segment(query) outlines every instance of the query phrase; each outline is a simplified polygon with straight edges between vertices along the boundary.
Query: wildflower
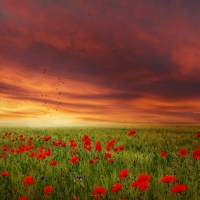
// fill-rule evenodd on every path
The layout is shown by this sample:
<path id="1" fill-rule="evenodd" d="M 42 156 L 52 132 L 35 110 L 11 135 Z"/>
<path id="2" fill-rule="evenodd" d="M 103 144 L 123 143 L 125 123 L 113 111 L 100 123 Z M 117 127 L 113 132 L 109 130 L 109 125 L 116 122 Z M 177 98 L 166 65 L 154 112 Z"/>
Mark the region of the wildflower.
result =
<path id="1" fill-rule="evenodd" d="M 100 186 L 95 186 L 95 188 L 93 192 L 93 195 L 99 195 L 100 194 L 105 195 L 106 191 L 106 189 Z"/>
<path id="2" fill-rule="evenodd" d="M 163 151 L 161 151 L 160 156 L 162 157 L 166 157 L 167 155 L 168 154 Z"/>
<path id="3" fill-rule="evenodd" d="M 113 154 L 107 153 L 104 155 L 104 158 L 110 158 L 112 155 Z"/>
<path id="4" fill-rule="evenodd" d="M 42 139 L 45 141 L 47 141 L 51 139 L 53 137 L 49 136 L 47 136 Z"/>
<path id="5" fill-rule="evenodd" d="M 141 183 L 137 180 L 131 183 L 131 187 L 135 187 L 139 185 Z"/>
<path id="6" fill-rule="evenodd" d="M 73 164 L 77 163 L 79 159 L 78 156 L 72 156 L 74 157 L 70 158 L 71 163 Z"/>
<path id="7" fill-rule="evenodd" d="M 112 159 L 111 157 L 109 160 L 108 158 L 108 162 L 113 163 L 114 161 L 113 157 Z"/>
<path id="8" fill-rule="evenodd" d="M 167 175 L 159 179 L 164 183 L 166 183 L 175 182 L 177 180 L 175 176 L 169 175 Z"/>
<path id="9" fill-rule="evenodd" d="M 9 176 L 9 173 L 7 171 L 3 171 L 2 174 L 3 177 L 8 176 Z"/>
<path id="10" fill-rule="evenodd" d="M 82 179 L 82 176 L 77 176 L 75 177 L 79 179 L 79 180 Z"/>
<path id="11" fill-rule="evenodd" d="M 95 147 L 96 151 L 100 151 L 99 152 L 102 150 L 101 143 L 100 141 L 97 141 Z"/>
<path id="12" fill-rule="evenodd" d="M 196 135 L 196 138 L 199 138 L 200 137 L 200 133 L 199 131 Z"/>
<path id="13" fill-rule="evenodd" d="M 171 192 L 173 193 L 177 193 L 184 192 L 188 189 L 187 188 L 185 184 L 178 184 L 180 185 L 176 185 L 172 187 Z"/>
<path id="14" fill-rule="evenodd" d="M 73 197 L 72 200 L 78 200 L 78 198 L 77 197 Z"/>
<path id="15" fill-rule="evenodd" d="M 112 192 L 117 192 L 122 189 L 122 184 L 121 183 L 117 183 L 113 185 L 111 189 Z"/>
<path id="16" fill-rule="evenodd" d="M 130 130 L 128 134 L 128 136 L 130 136 L 136 134 L 136 131 L 134 130 Z"/>
<path id="17" fill-rule="evenodd" d="M 89 160 L 89 164 L 94 164 L 96 162 L 93 160 Z"/>
<path id="18" fill-rule="evenodd" d="M 200 158 L 200 149 L 199 148 L 193 151 L 193 158 L 196 159 Z"/>
<path id="19" fill-rule="evenodd" d="M 120 179 L 127 177 L 128 175 L 128 170 L 126 169 L 122 170 L 121 170 L 118 176 L 120 177 L 118 178 L 122 178 Z"/>
<path id="20" fill-rule="evenodd" d="M 138 186 L 139 190 L 143 190 L 150 189 L 150 187 L 149 187 L 147 182 L 145 181 L 141 182 L 140 182 Z"/>
<path id="21" fill-rule="evenodd" d="M 144 182 L 148 182 L 152 179 L 147 175 L 149 174 L 141 174 L 139 175 L 137 180 L 140 182 L 146 181 Z"/>
<path id="22" fill-rule="evenodd" d="M 124 150 L 124 146 L 122 144 L 119 148 L 119 150 Z"/>
<path id="23" fill-rule="evenodd" d="M 24 179 L 24 185 L 27 185 L 29 183 L 30 184 L 34 184 L 34 180 L 33 180 L 32 176 L 26 176 Z"/>
<path id="24" fill-rule="evenodd" d="M 53 189 L 52 186 L 48 186 L 44 188 L 44 195 L 49 194 L 51 193 Z"/>
<path id="25" fill-rule="evenodd" d="M 21 196 L 23 197 L 18 198 L 18 200 L 27 200 L 29 199 L 25 196 Z"/>
<path id="26" fill-rule="evenodd" d="M 45 176 L 41 176 L 40 179 L 40 180 L 44 180 L 45 178 Z"/>
<path id="27" fill-rule="evenodd" d="M 186 149 L 182 148 L 179 150 L 179 154 L 183 156 L 186 156 L 188 153 Z"/>
<path id="28" fill-rule="evenodd" d="M 49 161 L 50 165 L 56 165 L 57 163 L 57 161 L 50 161 L 50 163 Z"/>

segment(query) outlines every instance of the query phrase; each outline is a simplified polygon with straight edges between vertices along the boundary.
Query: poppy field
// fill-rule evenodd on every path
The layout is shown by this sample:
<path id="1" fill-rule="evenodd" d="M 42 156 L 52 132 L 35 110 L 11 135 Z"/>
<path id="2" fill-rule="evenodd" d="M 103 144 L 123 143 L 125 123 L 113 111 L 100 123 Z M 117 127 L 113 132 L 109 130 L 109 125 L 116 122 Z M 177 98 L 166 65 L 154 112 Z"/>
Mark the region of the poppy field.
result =
<path id="1" fill-rule="evenodd" d="M 0 183 L 0 199 L 5 200 L 56 200 L 60 199 L 69 200 L 133 200 L 196 200 L 200 199 L 200 126 L 161 126 L 159 127 L 102 128 L 88 128 L 84 127 L 74 128 L 33 128 L 1 127 L 0 130 L 1 135 L 0 140 L 0 168 L 1 172 Z"/>

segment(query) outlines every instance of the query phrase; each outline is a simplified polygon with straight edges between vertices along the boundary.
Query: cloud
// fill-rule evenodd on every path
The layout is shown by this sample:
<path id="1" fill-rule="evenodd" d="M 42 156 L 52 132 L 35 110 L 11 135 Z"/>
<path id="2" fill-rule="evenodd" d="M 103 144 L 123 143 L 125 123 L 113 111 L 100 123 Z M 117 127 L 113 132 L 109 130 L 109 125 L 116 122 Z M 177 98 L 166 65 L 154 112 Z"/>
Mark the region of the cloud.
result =
<path id="1" fill-rule="evenodd" d="M 138 118 L 130 119 L 135 110 L 135 104 L 137 104 L 137 114 L 141 121 L 150 118 L 155 121 L 168 121 L 173 115 L 173 109 L 181 108 L 177 115 L 175 113 L 175 121 L 197 121 L 198 115 L 189 113 L 199 109 L 196 103 L 199 98 L 199 90 L 200 84 L 199 75 L 200 53 L 199 49 L 200 41 L 200 29 L 197 25 L 200 19 L 200 15 L 198 11 L 199 1 L 188 2 L 187 0 L 163 1 L 148 1 L 144 0 L 136 1 L 81 1 L 65 0 L 53 1 L 8 1 L 3 2 L 0 8 L 0 38 L 1 42 L 0 53 L 0 65 L 1 75 L 0 92 L 7 100 L 21 102 L 25 101 L 35 105 L 39 111 L 46 100 L 51 106 L 57 105 L 57 94 L 54 88 L 59 86 L 63 92 L 62 103 L 65 107 L 62 113 L 69 112 L 80 119 L 89 119 L 122 122 L 132 122 Z M 160 102 L 169 103 L 166 107 L 170 112 L 159 106 Z M 42 99 L 41 95 L 45 93 L 49 95 L 49 99 Z M 193 111 L 186 106 L 182 106 L 181 101 L 192 107 Z M 110 113 L 109 118 L 104 116 L 108 109 Z M 117 116 L 123 112 L 124 120 Z M 61 85 L 58 79 L 59 77 L 65 84 Z M 144 109 L 144 104 L 138 102 L 144 102 L 148 108 Z M 84 116 L 84 112 L 91 113 Z M 47 73 L 42 73 L 45 68 Z"/>

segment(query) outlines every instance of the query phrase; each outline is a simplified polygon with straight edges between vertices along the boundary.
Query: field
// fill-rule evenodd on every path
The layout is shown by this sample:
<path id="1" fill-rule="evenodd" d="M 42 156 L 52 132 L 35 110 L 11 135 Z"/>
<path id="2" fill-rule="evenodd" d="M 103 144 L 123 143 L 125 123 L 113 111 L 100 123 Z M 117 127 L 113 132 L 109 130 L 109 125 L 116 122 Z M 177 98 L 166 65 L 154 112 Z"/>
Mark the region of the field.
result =
<path id="1" fill-rule="evenodd" d="M 200 133 L 200 126 L 177 126 L 146 127 L 114 128 L 87 128 L 83 127 L 75 128 L 33 128 L 1 127 L 0 132 L 1 136 L 0 141 L 1 148 L 0 153 L 0 167 L 1 171 L 0 184 L 0 200 L 21 200 L 25 199 L 32 200 L 78 200 L 100 199 L 109 200 L 157 200 L 196 200 L 200 199 Z M 178 188 L 171 189 L 177 185 L 183 185 Z M 172 176 L 163 177 L 170 174 Z"/>

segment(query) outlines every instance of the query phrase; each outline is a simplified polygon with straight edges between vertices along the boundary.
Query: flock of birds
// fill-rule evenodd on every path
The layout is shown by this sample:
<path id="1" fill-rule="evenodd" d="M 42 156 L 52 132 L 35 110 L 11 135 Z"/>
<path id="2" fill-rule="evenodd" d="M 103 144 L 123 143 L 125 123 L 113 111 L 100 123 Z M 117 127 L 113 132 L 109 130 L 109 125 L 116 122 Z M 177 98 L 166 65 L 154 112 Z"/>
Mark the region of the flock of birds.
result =
<path id="1" fill-rule="evenodd" d="M 60 97 L 62 94 L 59 90 L 58 88 L 55 88 L 58 93 L 59 96 L 58 96 L 56 100 L 59 101 L 57 106 L 56 107 L 55 109 L 57 112 L 60 107 L 62 103 L 60 101 Z M 47 106 L 47 102 L 44 103 L 47 110 L 50 111 L 50 110 Z M 59 77 L 58 79 L 61 84 L 65 84 L 64 83 Z M 41 96 L 44 98 L 48 96 L 47 94 L 42 94 Z M 44 69 L 43 72 L 43 74 L 46 74 L 46 69 Z M 49 112 L 44 112 L 45 115 L 49 114 L 47 113 Z M 52 115 L 51 116 L 52 118 Z"/>

